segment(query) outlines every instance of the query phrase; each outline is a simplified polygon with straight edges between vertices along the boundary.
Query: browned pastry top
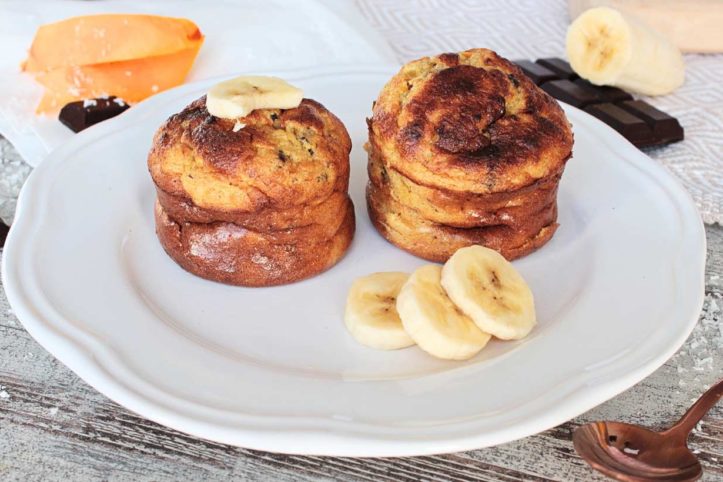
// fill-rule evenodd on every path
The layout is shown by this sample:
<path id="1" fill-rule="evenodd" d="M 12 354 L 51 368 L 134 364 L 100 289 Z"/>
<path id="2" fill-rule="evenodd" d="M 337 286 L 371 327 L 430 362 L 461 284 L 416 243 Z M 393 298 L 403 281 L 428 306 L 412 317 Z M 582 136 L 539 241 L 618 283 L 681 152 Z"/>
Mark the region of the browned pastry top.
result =
<path id="1" fill-rule="evenodd" d="M 346 192 L 348 186 L 350 138 L 343 124 L 321 104 L 305 98 L 297 108 L 285 110 L 273 109 L 258 109 L 239 121 L 217 118 L 207 112 L 204 96 L 193 102 L 182 111 L 170 117 L 156 133 L 148 159 L 150 173 L 158 188 L 174 196 L 190 199 L 199 208 L 228 212 L 253 212 L 265 209 L 283 209 L 326 198 L 336 191 Z"/>
<path id="2" fill-rule="evenodd" d="M 389 165 L 417 183 L 456 191 L 481 194 L 514 190 L 561 170 L 572 151 L 573 138 L 570 125 L 558 103 L 531 82 L 517 66 L 487 49 L 472 49 L 458 54 L 452 53 L 423 58 L 405 65 L 383 88 L 373 108 L 373 116 L 369 120 L 370 148 Z"/>

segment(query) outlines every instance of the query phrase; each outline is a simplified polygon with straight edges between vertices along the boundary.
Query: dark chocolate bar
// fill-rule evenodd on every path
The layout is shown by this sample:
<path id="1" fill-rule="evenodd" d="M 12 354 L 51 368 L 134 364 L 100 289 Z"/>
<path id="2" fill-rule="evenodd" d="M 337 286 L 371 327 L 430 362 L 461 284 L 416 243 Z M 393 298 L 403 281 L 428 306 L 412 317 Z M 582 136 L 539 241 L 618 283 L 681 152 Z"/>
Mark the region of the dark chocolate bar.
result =
<path id="1" fill-rule="evenodd" d="M 608 86 L 597 86 L 582 78 L 575 79 L 574 83 L 584 89 L 589 91 L 596 92 L 600 102 L 620 102 L 633 99 L 632 95 L 619 88 Z"/>
<path id="2" fill-rule="evenodd" d="M 651 144 L 655 139 L 653 131 L 646 122 L 614 104 L 610 103 L 604 103 L 587 106 L 585 111 L 601 120 L 617 131 L 632 143 L 636 145 L 641 144 Z"/>
<path id="3" fill-rule="evenodd" d="M 560 78 L 554 72 L 539 64 L 528 60 L 522 60 L 515 62 L 521 69 L 535 84 L 540 85 L 548 81 Z"/>
<path id="4" fill-rule="evenodd" d="M 543 84 L 539 87 L 555 98 L 581 109 L 591 104 L 600 102 L 600 97 L 596 91 L 591 89 L 587 89 L 576 84 L 568 80 L 553 80 Z"/>
<path id="5" fill-rule="evenodd" d="M 684 131 L 678 120 L 641 100 L 634 100 L 632 95 L 619 88 L 608 86 L 597 86 L 577 76 L 566 61 L 556 58 L 544 58 L 536 61 L 524 60 L 515 61 L 522 71 L 537 85 L 553 97 L 559 100 L 584 110 L 612 127 L 638 147 L 650 147 L 684 140 Z"/>
<path id="6" fill-rule="evenodd" d="M 631 100 L 620 103 L 619 106 L 630 113 L 643 120 L 651 127 L 656 138 L 660 139 L 662 143 L 668 143 L 683 140 L 684 136 L 684 131 L 677 119 L 659 110 L 643 101 L 637 100 Z"/>
<path id="7" fill-rule="evenodd" d="M 65 125 L 75 132 L 79 132 L 88 127 L 118 115 L 129 108 L 129 105 L 122 99 L 112 96 L 93 99 L 89 99 L 69 103 L 62 108 L 59 115 L 59 120 Z"/>
<path id="8" fill-rule="evenodd" d="M 568 62 L 558 58 L 543 58 L 536 61 L 539 64 L 554 72 L 558 78 L 562 79 L 573 80 L 579 77 L 572 68 Z"/>
<path id="9" fill-rule="evenodd" d="M 9 231 L 9 226 L 3 223 L 5 222 L 0 221 L 0 248 L 5 246 L 4 245 Z"/>

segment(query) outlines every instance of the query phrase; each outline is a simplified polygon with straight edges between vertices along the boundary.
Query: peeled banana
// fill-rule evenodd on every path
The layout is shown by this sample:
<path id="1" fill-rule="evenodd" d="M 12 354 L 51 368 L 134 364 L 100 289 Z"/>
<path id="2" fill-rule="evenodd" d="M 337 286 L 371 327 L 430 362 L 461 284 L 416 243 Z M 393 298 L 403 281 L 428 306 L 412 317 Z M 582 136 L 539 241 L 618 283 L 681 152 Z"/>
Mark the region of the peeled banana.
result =
<path id="1" fill-rule="evenodd" d="M 402 286 L 409 278 L 409 274 L 398 272 L 385 272 L 372 274 L 355 280 L 348 294 L 344 320 L 347 328 L 354 338 L 362 344 L 374 348 L 390 350 L 412 346 L 414 342 L 404 329 L 396 308 L 397 296 Z"/>
<path id="2" fill-rule="evenodd" d="M 417 269 L 403 286 L 397 298 L 396 307 L 405 330 L 421 349 L 438 358 L 454 360 L 462 360 L 469 359 L 481 350 L 490 340 L 490 335 L 480 330 L 474 323 L 453 304 L 440 284 L 441 267 L 436 265 L 428 265 Z"/>
<path id="3" fill-rule="evenodd" d="M 236 119 L 244 117 L 256 109 L 289 109 L 298 107 L 303 98 L 303 91 L 291 85 L 282 79 L 276 77 L 256 76 L 241 76 L 214 85 L 208 92 L 206 98 L 206 106 L 209 113 L 216 117 L 228 119 Z"/>
<path id="4" fill-rule="evenodd" d="M 662 95 L 671 92 L 683 84 L 685 76 L 685 68 L 682 55 L 677 47 L 663 35 L 634 17 L 608 7 L 595 7 L 584 12 L 572 22 L 567 31 L 566 44 L 567 55 L 573 69 L 582 77 L 597 85 L 613 85 L 626 90 L 648 95 Z"/>
<path id="5" fill-rule="evenodd" d="M 480 246 L 473 246 L 460 249 L 450 258 L 441 270 L 441 284 L 447 295 L 458 308 L 470 318 L 479 329 L 496 337 L 505 340 L 522 338 L 528 335 L 536 323 L 533 295 L 525 280 L 505 258 L 494 250 Z"/>

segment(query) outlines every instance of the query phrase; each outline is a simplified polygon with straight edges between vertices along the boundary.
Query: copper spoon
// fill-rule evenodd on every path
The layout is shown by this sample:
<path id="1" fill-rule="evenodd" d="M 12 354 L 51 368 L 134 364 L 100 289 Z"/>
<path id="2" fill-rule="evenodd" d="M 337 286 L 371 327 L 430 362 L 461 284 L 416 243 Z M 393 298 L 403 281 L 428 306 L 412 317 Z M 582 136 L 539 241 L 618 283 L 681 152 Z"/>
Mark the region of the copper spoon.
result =
<path id="1" fill-rule="evenodd" d="M 663 432 L 655 432 L 639 426 L 617 422 L 594 422 L 578 427 L 573 434 L 574 447 L 580 456 L 595 469 L 613 478 L 623 481 L 696 481 L 702 474 L 702 468 L 697 458 L 687 447 L 687 439 L 689 434 L 706 413 L 717 403 L 723 394 L 723 379 L 702 395 L 673 427 Z"/>

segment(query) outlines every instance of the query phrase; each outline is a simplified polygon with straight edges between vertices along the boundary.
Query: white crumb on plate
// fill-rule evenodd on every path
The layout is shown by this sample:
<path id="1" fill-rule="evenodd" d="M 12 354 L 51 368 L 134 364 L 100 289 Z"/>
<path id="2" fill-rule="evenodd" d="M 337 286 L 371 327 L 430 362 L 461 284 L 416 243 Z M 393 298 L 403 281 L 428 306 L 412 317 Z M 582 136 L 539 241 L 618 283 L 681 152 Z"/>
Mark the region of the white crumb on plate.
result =
<path id="1" fill-rule="evenodd" d="M 4 390 L 0 390 L 0 399 L 9 399 L 10 397 L 9 393 L 6 390 L 2 389 Z"/>

